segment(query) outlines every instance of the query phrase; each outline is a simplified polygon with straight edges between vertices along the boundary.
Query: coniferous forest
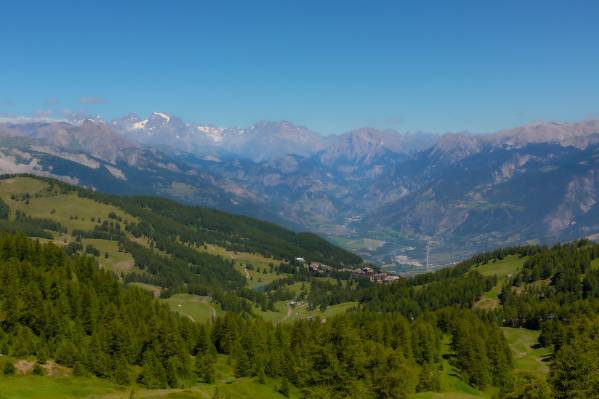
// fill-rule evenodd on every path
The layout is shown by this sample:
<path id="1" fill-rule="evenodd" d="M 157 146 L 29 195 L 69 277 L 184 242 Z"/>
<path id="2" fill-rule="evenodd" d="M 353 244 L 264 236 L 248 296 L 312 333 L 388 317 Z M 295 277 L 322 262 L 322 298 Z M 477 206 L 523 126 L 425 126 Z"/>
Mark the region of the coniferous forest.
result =
<path id="1" fill-rule="evenodd" d="M 90 256 L 68 256 L 64 250 L 52 244 L 40 244 L 21 235 L 4 235 L 0 238 L 1 258 L 0 268 L 2 315 L 0 335 L 0 351 L 15 357 L 35 356 L 41 361 L 51 358 L 81 375 L 89 374 L 112 379 L 120 384 L 130 384 L 133 378 L 139 383 L 152 388 L 179 387 L 197 380 L 212 381 L 214 357 L 219 353 L 230 356 L 238 376 L 263 376 L 282 377 L 298 387 L 305 388 L 307 397 L 402 397 L 418 390 L 433 390 L 437 385 L 442 333 L 451 333 L 460 368 L 476 386 L 505 381 L 511 365 L 509 351 L 496 323 L 478 317 L 468 310 L 456 307 L 410 320 L 397 311 L 390 315 L 378 312 L 362 311 L 334 317 L 324 323 L 316 319 L 276 325 L 231 312 L 209 324 L 197 324 L 175 314 L 149 294 L 135 287 L 124 288 L 112 273 L 99 269 Z M 471 340 L 473 331 L 477 332 L 475 342 Z"/>
<path id="2" fill-rule="evenodd" d="M 45 179 L 17 180 L 17 183 L 40 184 L 36 193 L 5 195 L 0 207 L 0 331 L 0 365 L 4 375 L 18 374 L 14 363 L 20 359 L 35 359 L 31 374 L 44 374 L 43 364 L 55 362 L 76 377 L 95 377 L 123 387 L 137 386 L 149 389 L 184 389 L 200 384 L 217 386 L 222 361 L 233 370 L 233 379 L 248 379 L 259 384 L 276 380 L 278 395 L 289 396 L 291 390 L 306 398 L 410 398 L 419 393 L 444 392 L 449 377 L 458 379 L 469 388 L 500 398 L 599 398 L 599 245 L 585 239 L 549 247 L 532 245 L 500 249 L 478 255 L 449 268 L 380 285 L 356 275 L 352 268 L 362 266 L 361 259 L 313 235 L 293 233 L 268 223 L 200 208 L 191 208 L 165 200 L 106 196 Z M 537 332 L 535 346 L 551 354 L 545 360 L 548 375 L 526 372 L 506 337 L 505 330 Z M 106 216 L 83 222 L 74 215 L 61 219 L 60 209 L 36 211 L 36 201 L 52 201 L 63 198 L 106 207 Z M 165 301 L 178 294 L 208 296 L 221 311 L 201 321 L 173 310 Z M 89 243 L 113 243 L 120 254 L 131 256 L 133 268 L 125 272 L 109 268 L 103 261 L 111 256 Z M 235 259 L 245 253 L 268 256 L 262 266 L 238 263 Z M 288 303 L 287 318 L 268 320 L 281 303 Z M 294 306 L 306 306 L 311 316 L 288 319 Z M 250 272 L 272 279 L 254 286 Z M 508 273 L 497 272 L 507 260 L 518 266 Z M 321 270 L 306 267 L 305 261 L 329 264 Z M 343 304 L 352 304 L 345 312 L 325 313 Z M 160 293 L 147 291 L 142 284 L 160 287 Z M 485 298 L 490 299 L 494 306 L 481 306 Z M 295 259 L 295 254 L 307 254 L 302 262 Z M 209 253 L 208 246 L 221 249 Z"/>

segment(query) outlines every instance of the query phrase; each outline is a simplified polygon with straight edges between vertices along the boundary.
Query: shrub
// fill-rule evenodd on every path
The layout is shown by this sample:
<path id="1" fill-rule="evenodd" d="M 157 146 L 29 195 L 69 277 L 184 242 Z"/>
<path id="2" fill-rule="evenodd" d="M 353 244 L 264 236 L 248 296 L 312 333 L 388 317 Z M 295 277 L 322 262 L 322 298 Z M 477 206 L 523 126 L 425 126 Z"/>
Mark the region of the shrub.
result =
<path id="1" fill-rule="evenodd" d="M 14 365 L 12 362 L 8 361 L 6 362 L 5 363 L 3 369 L 3 374 L 6 375 L 14 375 L 16 370 Z"/>

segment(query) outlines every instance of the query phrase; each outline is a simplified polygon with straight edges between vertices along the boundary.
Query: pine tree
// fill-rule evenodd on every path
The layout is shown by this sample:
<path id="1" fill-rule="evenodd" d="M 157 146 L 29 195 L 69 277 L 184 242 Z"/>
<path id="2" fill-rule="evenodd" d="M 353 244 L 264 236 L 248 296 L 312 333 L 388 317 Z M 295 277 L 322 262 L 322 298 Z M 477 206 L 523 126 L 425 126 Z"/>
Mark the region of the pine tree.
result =
<path id="1" fill-rule="evenodd" d="M 214 357 L 210 354 L 205 355 L 196 355 L 195 372 L 196 374 L 201 381 L 209 384 L 214 382 L 215 373 L 214 366 Z"/>
<path id="2" fill-rule="evenodd" d="M 120 385 L 129 385 L 131 382 L 130 371 L 126 360 L 124 357 L 120 357 L 116 362 L 113 378 L 116 383 Z"/>
<path id="3" fill-rule="evenodd" d="M 194 354 L 198 354 L 205 355 L 209 352 L 210 347 L 213 346 L 212 344 L 205 325 L 200 325 L 198 329 L 196 345 L 194 349 Z"/>
<path id="4" fill-rule="evenodd" d="M 234 354 L 235 358 L 235 377 L 242 377 L 249 376 L 252 367 L 248 357 L 247 353 L 243 348 L 239 346 L 236 350 Z"/>
<path id="5" fill-rule="evenodd" d="M 165 388 L 168 382 L 165 368 L 156 355 L 152 350 L 147 350 L 144 355 L 143 367 L 141 375 L 141 382 L 145 385 L 150 388 Z"/>
<path id="6" fill-rule="evenodd" d="M 182 364 L 176 356 L 170 356 L 167 361 L 166 374 L 168 385 L 171 387 L 179 387 L 179 371 L 182 367 Z"/>
<path id="7" fill-rule="evenodd" d="M 428 363 L 424 363 L 421 368 L 419 382 L 417 387 L 417 391 L 438 391 L 441 389 L 440 380 L 440 375 L 438 367 L 434 364 Z"/>

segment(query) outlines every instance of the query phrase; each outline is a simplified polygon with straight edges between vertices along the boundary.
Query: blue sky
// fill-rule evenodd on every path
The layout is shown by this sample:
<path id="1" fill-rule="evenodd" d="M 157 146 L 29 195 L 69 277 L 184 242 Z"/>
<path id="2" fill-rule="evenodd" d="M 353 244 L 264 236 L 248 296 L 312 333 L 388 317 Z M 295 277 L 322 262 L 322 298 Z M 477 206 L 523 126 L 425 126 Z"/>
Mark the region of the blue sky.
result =
<path id="1" fill-rule="evenodd" d="M 63 1 L 12 1 L 3 3 L 0 30 L 0 115 L 59 115 L 67 110 L 87 112 L 109 118 L 132 112 L 144 115 L 154 111 L 165 111 L 190 121 L 228 126 L 244 126 L 261 119 L 290 120 L 328 134 L 363 126 L 390 127 L 405 131 L 490 131 L 538 120 L 571 121 L 599 115 L 599 2 L 595 1 L 314 1 Z"/>

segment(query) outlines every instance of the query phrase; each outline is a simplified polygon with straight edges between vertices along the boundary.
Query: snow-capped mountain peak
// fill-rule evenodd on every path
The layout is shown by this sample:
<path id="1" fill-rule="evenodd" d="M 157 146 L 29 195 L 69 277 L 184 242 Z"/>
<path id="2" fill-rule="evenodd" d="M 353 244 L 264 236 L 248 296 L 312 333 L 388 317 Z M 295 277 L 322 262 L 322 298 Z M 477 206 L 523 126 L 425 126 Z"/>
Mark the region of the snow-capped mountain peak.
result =
<path id="1" fill-rule="evenodd" d="M 154 112 L 153 111 L 152 116 L 155 116 L 164 119 L 167 123 L 170 122 L 171 118 L 171 116 L 167 114 L 160 112 Z"/>
<path id="2" fill-rule="evenodd" d="M 224 137 L 224 129 L 218 127 L 207 125 L 195 125 L 195 129 L 202 134 L 205 135 L 213 141 L 219 143 L 223 141 Z"/>

